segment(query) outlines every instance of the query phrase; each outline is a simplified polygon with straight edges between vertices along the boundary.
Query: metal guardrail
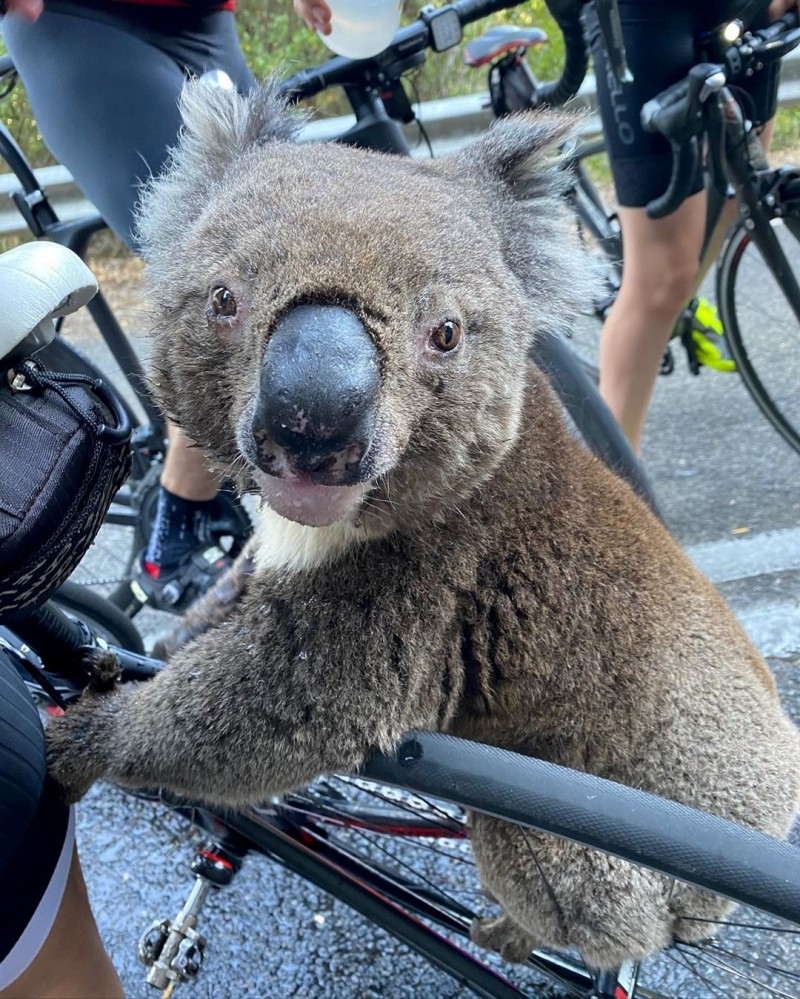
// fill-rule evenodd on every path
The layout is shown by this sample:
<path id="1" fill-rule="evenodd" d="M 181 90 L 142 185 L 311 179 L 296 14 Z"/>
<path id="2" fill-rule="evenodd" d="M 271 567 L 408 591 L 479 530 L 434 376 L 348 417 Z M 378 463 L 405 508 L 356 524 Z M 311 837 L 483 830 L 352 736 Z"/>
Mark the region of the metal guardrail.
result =
<path id="1" fill-rule="evenodd" d="M 484 92 L 465 96 L 424 102 L 417 109 L 418 119 L 423 124 L 436 156 L 449 151 L 487 128 L 493 119 L 488 103 L 488 95 Z M 61 165 L 37 169 L 36 174 L 60 217 L 67 221 L 95 211 L 93 206 L 80 192 L 67 169 Z M 9 197 L 14 190 L 20 190 L 14 174 L 0 174 L 0 235 L 17 235 L 26 232 L 25 224 Z M 779 100 L 780 107 L 800 104 L 800 50 L 795 50 L 783 59 Z M 594 76 L 589 75 L 569 107 L 585 114 L 580 126 L 586 134 L 600 134 L 600 124 L 596 109 Z M 332 139 L 343 133 L 354 121 L 352 115 L 318 119 L 307 124 L 300 134 L 301 141 L 323 141 Z M 430 154 L 421 138 L 419 128 L 413 123 L 404 129 L 415 156 L 426 157 Z"/>

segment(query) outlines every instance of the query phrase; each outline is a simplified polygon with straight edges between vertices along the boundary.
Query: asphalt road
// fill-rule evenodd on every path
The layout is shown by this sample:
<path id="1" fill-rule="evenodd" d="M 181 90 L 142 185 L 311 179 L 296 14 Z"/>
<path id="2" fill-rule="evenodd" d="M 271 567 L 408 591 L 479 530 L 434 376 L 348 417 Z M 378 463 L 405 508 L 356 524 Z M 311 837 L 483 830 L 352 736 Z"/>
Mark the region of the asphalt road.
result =
<path id="1" fill-rule="evenodd" d="M 669 528 L 717 584 L 773 666 L 787 707 L 800 722 L 800 500 L 797 488 L 800 459 L 761 417 L 737 377 L 706 371 L 696 378 L 688 374 L 680 360 L 675 374 L 659 381 L 650 413 L 643 457 Z M 466 994 L 461 986 L 434 970 L 337 903 L 260 857 L 250 857 L 231 888 L 211 899 L 202 927 L 210 940 L 207 962 L 198 982 L 185 992 L 199 999 L 249 995 L 265 999 L 293 996 L 315 999 L 362 997 L 454 997 Z M 101 930 L 131 998 L 155 993 L 144 984 L 144 970 L 136 961 L 136 942 L 141 931 L 155 918 L 175 914 L 192 884 L 186 868 L 192 853 L 188 843 L 170 845 L 176 825 L 162 809 L 130 798 L 107 786 L 94 789 L 78 810 L 78 834 L 90 893 Z M 89 575 L 110 571 L 120 538 L 106 532 L 86 564 Z M 163 615 L 152 614 L 139 618 L 150 638 L 165 626 Z M 786 377 L 798 383 L 800 350 L 787 361 Z M 679 988 L 680 995 L 705 998 L 701 991 Z M 96 348 L 90 337 L 80 337 L 83 348 Z"/>

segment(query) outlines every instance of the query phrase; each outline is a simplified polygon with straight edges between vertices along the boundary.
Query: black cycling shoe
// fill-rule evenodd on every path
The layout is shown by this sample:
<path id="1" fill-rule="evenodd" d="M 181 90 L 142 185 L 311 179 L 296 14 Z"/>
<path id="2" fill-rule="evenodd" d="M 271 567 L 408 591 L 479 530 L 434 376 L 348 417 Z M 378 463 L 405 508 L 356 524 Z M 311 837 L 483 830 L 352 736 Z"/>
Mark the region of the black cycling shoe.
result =
<path id="1" fill-rule="evenodd" d="M 130 583 L 131 591 L 140 604 L 149 606 L 159 610 L 180 613 L 211 587 L 232 564 L 233 558 L 213 543 L 207 547 L 194 550 L 187 554 L 177 568 L 165 572 L 153 563 L 147 561 L 143 553 L 138 556 L 136 569 Z"/>

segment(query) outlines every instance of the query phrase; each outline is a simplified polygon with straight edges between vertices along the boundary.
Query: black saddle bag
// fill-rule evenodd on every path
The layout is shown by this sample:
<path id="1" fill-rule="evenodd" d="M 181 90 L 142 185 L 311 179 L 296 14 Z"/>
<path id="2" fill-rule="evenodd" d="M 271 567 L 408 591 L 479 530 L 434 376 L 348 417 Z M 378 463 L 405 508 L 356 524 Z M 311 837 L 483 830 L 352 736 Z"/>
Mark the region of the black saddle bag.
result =
<path id="1" fill-rule="evenodd" d="M 41 603 L 71 574 L 94 539 L 113 497 L 130 472 L 130 422 L 118 398 L 102 381 L 82 375 L 50 372 L 34 359 L 28 359 L 7 370 L 0 360 L 0 614 Z"/>

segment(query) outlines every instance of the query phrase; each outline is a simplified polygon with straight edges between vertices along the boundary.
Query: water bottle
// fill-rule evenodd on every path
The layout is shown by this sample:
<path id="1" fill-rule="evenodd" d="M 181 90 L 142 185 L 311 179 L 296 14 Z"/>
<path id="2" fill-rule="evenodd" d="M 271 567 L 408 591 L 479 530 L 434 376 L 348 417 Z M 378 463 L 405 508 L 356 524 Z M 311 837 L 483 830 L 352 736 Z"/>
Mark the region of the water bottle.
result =
<path id="1" fill-rule="evenodd" d="M 354 59 L 369 58 L 381 52 L 389 45 L 400 23 L 402 0 L 328 0 L 331 16 L 331 34 L 319 36 L 334 53 Z"/>

